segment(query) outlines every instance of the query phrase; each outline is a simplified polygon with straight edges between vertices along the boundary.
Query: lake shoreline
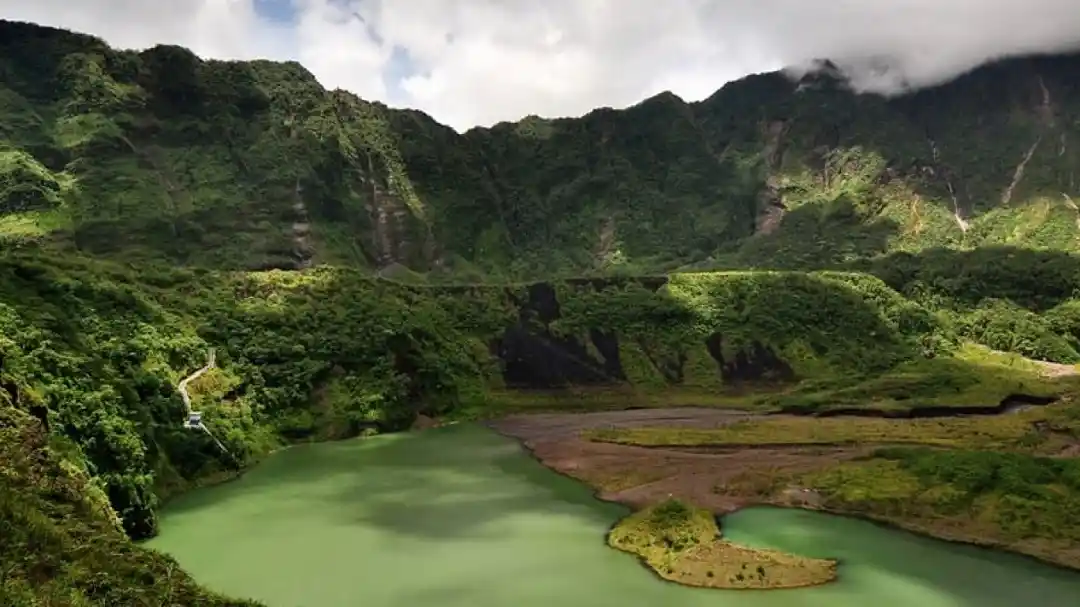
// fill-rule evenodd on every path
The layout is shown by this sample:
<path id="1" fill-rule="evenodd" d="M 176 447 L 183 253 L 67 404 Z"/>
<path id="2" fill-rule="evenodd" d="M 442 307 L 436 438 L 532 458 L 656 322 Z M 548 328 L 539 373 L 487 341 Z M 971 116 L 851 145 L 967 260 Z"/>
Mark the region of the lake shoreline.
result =
<path id="1" fill-rule="evenodd" d="M 714 513 L 670 499 L 655 506 L 635 512 L 617 521 L 605 536 L 606 544 L 611 548 L 634 555 L 640 563 L 664 581 L 692 587 L 731 590 L 785 590 L 809 588 L 838 581 L 838 559 L 805 557 L 778 550 L 752 547 L 725 539 L 722 525 Z M 672 539 L 686 544 L 672 547 Z"/>
<path id="2" fill-rule="evenodd" d="M 671 497 L 711 510 L 719 519 L 743 509 L 758 506 L 801 509 L 861 520 L 889 529 L 949 543 L 986 549 L 1023 558 L 1064 571 L 1080 574 L 1080 545 L 1062 557 L 1047 549 L 1041 550 L 927 524 L 923 521 L 842 508 L 830 507 L 823 504 L 801 503 L 781 497 L 731 493 L 709 495 L 707 500 L 693 499 L 702 495 L 701 489 L 686 491 L 690 495 L 681 494 L 672 483 L 672 492 L 649 491 L 649 485 L 657 485 L 658 481 L 612 491 L 604 488 L 603 471 L 587 470 L 588 453 L 583 457 L 573 457 L 571 464 L 560 458 L 559 441 L 582 441 L 575 436 L 563 435 L 542 441 L 530 440 L 528 433 L 511 431 L 500 419 L 483 424 L 501 435 L 515 440 L 528 455 L 540 464 L 561 475 L 584 483 L 590 487 L 596 499 L 626 507 L 632 511 L 647 508 Z M 661 458 L 666 455 L 662 449 L 609 444 L 608 447 L 623 448 L 642 459 Z M 768 451 L 759 447 L 756 451 Z"/>
<path id="3" fill-rule="evenodd" d="M 669 512 L 638 534 L 641 515 L 604 491 L 543 463 L 518 441 L 475 423 L 368 441 L 343 440 L 279 453 L 250 469 L 243 483 L 228 483 L 189 497 L 163 513 L 162 535 L 147 547 L 172 556 L 202 584 L 231 596 L 245 596 L 273 605 L 345 607 L 362 599 L 374 607 L 402 604 L 438 604 L 454 607 L 607 603 L 685 607 L 707 607 L 717 601 L 741 607 L 779 607 L 796 603 L 809 607 L 924 604 L 928 607 L 962 604 L 1013 607 L 1035 592 L 1045 604 L 1069 604 L 1080 590 L 1080 577 L 998 552 L 971 552 L 843 517 L 787 508 L 749 508 L 753 501 L 727 498 L 729 518 L 718 519 L 711 508 L 699 508 L 688 528 Z M 826 561 L 834 563 L 836 579 L 820 584 L 804 584 L 821 573 Z M 620 547 L 645 550 L 659 569 L 650 566 Z M 612 537 L 612 530 L 621 522 L 635 534 Z M 773 552 L 773 558 L 742 552 L 742 548 Z M 986 581 L 973 587 L 969 576 Z M 717 536 L 729 544 L 716 547 Z"/>
<path id="4" fill-rule="evenodd" d="M 945 531 L 910 520 L 839 508 L 788 505 L 780 501 L 766 501 L 745 504 L 742 508 L 760 506 L 786 508 L 795 508 L 814 512 L 818 512 L 860 520 L 888 529 L 961 546 L 968 546 L 991 550 L 1029 560 L 1057 569 L 1073 573 L 1080 573 L 1080 554 L 1074 564 L 1035 552 L 1022 549 L 1003 542 Z M 736 509 L 726 514 L 735 513 Z"/>
<path id="5" fill-rule="evenodd" d="M 830 507 L 823 504 L 796 503 L 782 497 L 739 494 L 714 494 L 704 506 L 721 519 L 742 509 L 758 506 L 801 509 L 861 520 L 890 529 L 955 544 L 988 549 L 1028 559 L 1061 570 L 1080 573 L 1080 545 L 1064 558 L 1054 556 L 1052 551 L 1029 548 L 928 524 L 924 521 L 843 508 Z M 507 418 L 475 422 L 516 442 L 530 458 L 556 473 L 588 485 L 595 499 L 625 507 L 631 512 L 652 506 L 670 496 L 699 505 L 699 501 L 690 496 L 673 493 L 648 497 L 640 490 L 652 482 L 618 490 L 608 490 L 586 475 L 574 474 L 575 470 L 537 451 L 536 444 L 506 429 L 504 422 Z M 348 441 L 363 438 L 359 436 L 325 441 L 302 441 L 281 445 L 263 454 L 237 470 L 226 471 L 200 478 L 184 488 L 170 493 L 161 499 L 161 507 L 165 507 L 175 499 L 195 490 L 226 484 L 239 480 L 249 471 L 267 458 L 300 445 Z M 733 420 L 761 416 L 747 412 L 700 409 L 711 417 L 728 416 Z M 639 452 L 656 452 L 652 457 L 662 457 L 663 448 L 647 446 L 628 446 L 609 443 L 613 447 L 623 447 Z M 415 432 L 452 425 L 437 423 L 407 431 Z M 634 412 L 654 412 L 658 415 L 670 415 L 673 410 L 651 409 Z M 755 446 L 751 451 L 768 451 L 775 446 Z M 589 414 L 575 413 L 552 415 L 582 417 Z M 833 447 L 852 449 L 852 446 L 837 445 Z M 620 414 L 617 410 L 604 415 Z M 605 532 L 610 533 L 617 521 Z M 579 440 L 568 436 L 568 440 Z"/>

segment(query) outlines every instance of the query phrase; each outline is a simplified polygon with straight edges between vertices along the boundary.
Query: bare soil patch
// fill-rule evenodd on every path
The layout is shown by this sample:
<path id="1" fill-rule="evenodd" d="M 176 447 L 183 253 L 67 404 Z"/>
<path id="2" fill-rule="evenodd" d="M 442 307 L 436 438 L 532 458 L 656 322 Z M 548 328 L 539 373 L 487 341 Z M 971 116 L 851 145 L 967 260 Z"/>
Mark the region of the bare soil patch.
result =
<path id="1" fill-rule="evenodd" d="M 718 513 L 730 512 L 755 501 L 752 489 L 716 491 L 721 488 L 745 484 L 748 478 L 773 479 L 780 470 L 787 473 L 806 472 L 869 453 L 870 447 L 820 446 L 765 447 L 749 450 L 729 450 L 710 452 L 649 448 L 588 441 L 580 436 L 583 431 L 604 428 L 648 427 L 667 426 L 671 427 L 714 428 L 737 421 L 757 418 L 753 414 L 711 409 L 680 408 L 676 409 L 627 411 L 576 414 L 514 415 L 488 424 L 499 433 L 519 440 L 546 466 L 596 487 L 601 499 L 622 503 L 635 508 L 652 506 L 673 496 Z"/>
<path id="2" fill-rule="evenodd" d="M 1080 370 L 1076 365 L 1072 365 L 1043 361 L 1033 361 L 1040 369 L 1041 374 L 1049 378 L 1055 378 L 1075 376 L 1080 374 Z"/>

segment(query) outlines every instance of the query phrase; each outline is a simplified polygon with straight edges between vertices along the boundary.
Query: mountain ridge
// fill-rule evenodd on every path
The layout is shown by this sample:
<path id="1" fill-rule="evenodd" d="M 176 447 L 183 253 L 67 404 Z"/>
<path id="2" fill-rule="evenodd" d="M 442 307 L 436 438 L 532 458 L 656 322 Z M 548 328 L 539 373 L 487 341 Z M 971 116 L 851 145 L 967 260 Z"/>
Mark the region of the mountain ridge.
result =
<path id="1" fill-rule="evenodd" d="M 807 75 L 796 81 L 779 72 L 747 76 L 692 104 L 663 92 L 622 110 L 599 108 L 577 118 L 526 118 L 459 133 L 417 110 L 399 110 L 338 90 L 327 91 L 300 63 L 202 61 L 184 48 L 163 46 L 139 52 L 113 50 L 96 38 L 6 21 L 4 111 L 18 119 L 3 134 L 7 182 L 37 193 L 37 209 L 5 202 L 0 235 L 8 245 L 35 240 L 109 258 L 223 268 L 298 268 L 321 263 L 356 266 L 412 280 L 525 280 L 564 275 L 774 266 L 788 268 L 834 267 L 892 252 L 1002 244 L 1077 250 L 1075 151 L 1080 94 L 1068 78 L 1080 55 L 1011 59 L 980 68 L 947 84 L 892 98 L 853 94 L 832 74 Z M 44 70 L 58 93 L 47 93 L 32 70 Z"/>

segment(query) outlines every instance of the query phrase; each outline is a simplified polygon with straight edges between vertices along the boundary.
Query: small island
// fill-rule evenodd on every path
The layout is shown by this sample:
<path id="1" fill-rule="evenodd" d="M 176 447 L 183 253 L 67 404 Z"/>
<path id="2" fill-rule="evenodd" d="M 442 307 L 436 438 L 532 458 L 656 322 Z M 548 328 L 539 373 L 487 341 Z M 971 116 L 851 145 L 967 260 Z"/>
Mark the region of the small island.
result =
<path id="1" fill-rule="evenodd" d="M 608 544 L 617 549 L 637 555 L 652 569 L 664 579 L 689 586 L 736 589 L 773 589 L 806 587 L 824 584 L 836 579 L 837 561 L 802 557 L 771 550 L 751 548 L 737 545 L 721 538 L 721 532 L 712 513 L 674 499 L 670 500 L 634 513 L 617 523 L 608 535 Z"/>

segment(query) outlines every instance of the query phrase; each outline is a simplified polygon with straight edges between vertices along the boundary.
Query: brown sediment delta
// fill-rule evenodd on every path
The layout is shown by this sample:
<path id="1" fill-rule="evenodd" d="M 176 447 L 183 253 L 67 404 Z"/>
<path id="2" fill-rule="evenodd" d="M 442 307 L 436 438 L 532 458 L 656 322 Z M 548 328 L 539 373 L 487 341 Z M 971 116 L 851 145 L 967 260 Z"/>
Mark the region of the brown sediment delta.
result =
<path id="1" fill-rule="evenodd" d="M 867 454 L 871 448 L 833 447 L 796 448 L 765 448 L 714 453 L 668 450 L 595 442 L 581 436 L 584 431 L 604 428 L 658 426 L 710 428 L 757 417 L 751 414 L 713 409 L 673 408 L 658 410 L 615 411 L 597 413 L 516 415 L 488 423 L 499 433 L 519 440 L 545 466 L 594 486 L 600 499 L 621 503 L 636 509 L 652 506 L 674 496 L 715 513 L 724 514 L 762 500 L 759 496 L 716 491 L 716 488 L 740 483 L 756 474 L 766 477 L 781 469 L 786 473 L 810 472 L 826 464 Z"/>
<path id="2" fill-rule="evenodd" d="M 879 445 L 760 445 L 747 449 L 709 449 L 644 447 L 589 440 L 583 435 L 592 430 L 643 427 L 715 428 L 740 421 L 764 419 L 763 416 L 734 411 L 694 408 L 671 408 L 591 413 L 539 414 L 514 415 L 487 423 L 496 432 L 518 440 L 542 465 L 594 487 L 598 499 L 619 503 L 637 510 L 652 507 L 673 497 L 721 516 L 752 505 L 791 506 L 861 518 L 938 539 L 1014 552 L 1056 566 L 1080 570 L 1080 547 L 1061 542 L 1031 539 L 1015 541 L 1000 537 L 976 521 L 945 518 L 932 519 L 891 516 L 829 507 L 816 492 L 788 482 L 792 479 L 871 454 Z"/>

